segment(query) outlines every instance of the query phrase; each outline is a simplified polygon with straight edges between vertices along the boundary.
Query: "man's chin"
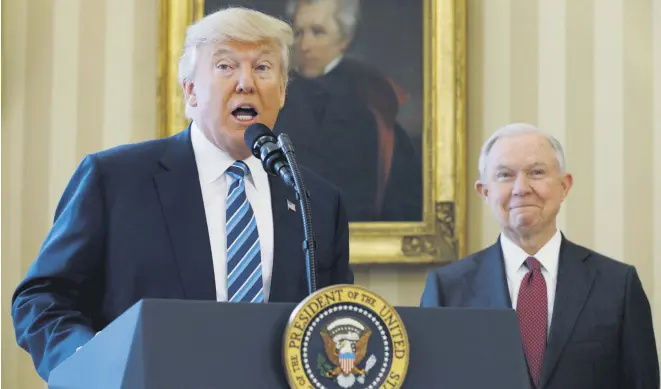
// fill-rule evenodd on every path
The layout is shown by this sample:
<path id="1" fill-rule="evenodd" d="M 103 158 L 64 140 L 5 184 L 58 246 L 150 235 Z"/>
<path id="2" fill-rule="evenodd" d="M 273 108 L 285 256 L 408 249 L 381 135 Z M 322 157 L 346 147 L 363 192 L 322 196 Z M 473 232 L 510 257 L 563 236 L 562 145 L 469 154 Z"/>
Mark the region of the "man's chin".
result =
<path id="1" fill-rule="evenodd" d="M 323 75 L 323 71 L 321 70 L 310 67 L 301 67 L 298 71 L 299 74 L 306 78 L 315 78 L 319 77 Z"/>
<path id="2" fill-rule="evenodd" d="M 233 159 L 238 160 L 244 160 L 248 158 L 252 155 L 249 149 L 246 145 L 242 144 L 241 145 L 237 144 L 232 147 L 231 148 L 228 152 L 228 153 Z"/>
<path id="3" fill-rule="evenodd" d="M 534 232 L 539 226 L 539 219 L 531 215 L 517 215 L 511 220 L 511 224 L 516 231 L 527 232 L 527 233 Z"/>

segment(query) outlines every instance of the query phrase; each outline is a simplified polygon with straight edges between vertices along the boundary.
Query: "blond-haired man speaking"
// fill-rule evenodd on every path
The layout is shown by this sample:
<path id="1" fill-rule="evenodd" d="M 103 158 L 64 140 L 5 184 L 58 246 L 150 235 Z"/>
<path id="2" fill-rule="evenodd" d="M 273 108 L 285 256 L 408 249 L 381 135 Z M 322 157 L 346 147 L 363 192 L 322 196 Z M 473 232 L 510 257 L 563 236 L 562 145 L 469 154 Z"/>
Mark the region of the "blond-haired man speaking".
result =
<path id="1" fill-rule="evenodd" d="M 51 371 L 132 305 L 143 298 L 189 299 L 240 302 L 300 302 L 308 293 L 301 217 L 294 191 L 278 178 L 266 174 L 259 159 L 252 156 L 244 141 L 244 130 L 255 122 L 272 128 L 285 101 L 292 31 L 286 23 L 262 13 L 242 8 L 227 8 L 207 16 L 189 28 L 179 69 L 186 114 L 192 121 L 189 127 L 173 137 L 118 147 L 87 156 L 75 172 L 60 201 L 53 226 L 39 254 L 12 298 L 12 315 L 18 344 L 30 353 L 39 374 L 47 381 Z M 317 287 L 354 282 L 349 264 L 348 223 L 338 189 L 308 170 L 301 169 L 312 201 L 317 249 Z"/>

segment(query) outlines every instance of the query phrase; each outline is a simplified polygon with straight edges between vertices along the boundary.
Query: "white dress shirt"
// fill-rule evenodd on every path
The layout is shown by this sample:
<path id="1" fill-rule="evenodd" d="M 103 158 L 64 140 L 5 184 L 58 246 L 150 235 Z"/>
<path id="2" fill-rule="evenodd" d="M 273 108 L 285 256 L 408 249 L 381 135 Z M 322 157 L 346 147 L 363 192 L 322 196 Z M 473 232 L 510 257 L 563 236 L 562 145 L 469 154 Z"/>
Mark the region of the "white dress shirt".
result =
<path id="1" fill-rule="evenodd" d="M 226 270 L 227 266 L 227 254 L 225 224 L 226 220 L 226 200 L 231 180 L 225 172 L 236 160 L 210 142 L 193 122 L 191 126 L 191 139 L 199 176 L 207 223 L 212 255 L 217 301 L 228 301 Z M 264 298 L 264 302 L 268 301 L 270 290 L 273 262 L 273 249 L 274 243 L 270 188 L 267 174 L 262 167 L 260 160 L 252 156 L 244 160 L 251 172 L 245 176 L 245 185 L 246 195 L 255 215 L 260 244 Z"/>
<path id="2" fill-rule="evenodd" d="M 343 58 L 343 55 L 341 55 L 335 58 L 326 65 L 324 69 L 324 75 L 326 75 L 327 74 L 337 66 Z"/>
<path id="3" fill-rule="evenodd" d="M 500 237 L 500 241 L 503 252 L 506 273 L 510 296 L 512 304 L 512 308 L 516 309 L 519 290 L 521 282 L 525 275 L 529 271 L 525 263 L 526 259 L 530 256 L 535 257 L 541 264 L 541 271 L 546 283 L 547 288 L 548 310 L 548 328 L 550 329 L 553 311 L 558 269 L 559 258 L 561 242 L 561 233 L 557 230 L 553 237 L 534 255 L 530 255 L 501 233 Z"/>

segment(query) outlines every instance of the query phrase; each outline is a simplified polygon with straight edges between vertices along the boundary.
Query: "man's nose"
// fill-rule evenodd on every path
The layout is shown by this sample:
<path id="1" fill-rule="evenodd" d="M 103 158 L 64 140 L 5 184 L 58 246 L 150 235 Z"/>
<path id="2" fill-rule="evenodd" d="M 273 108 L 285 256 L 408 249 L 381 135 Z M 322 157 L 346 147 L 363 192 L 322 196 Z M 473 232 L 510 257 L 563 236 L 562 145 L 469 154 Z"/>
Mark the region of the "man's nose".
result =
<path id="1" fill-rule="evenodd" d="M 299 45 L 300 49 L 302 52 L 306 52 L 310 50 L 311 46 L 311 34 L 307 33 L 301 33 L 299 40 Z"/>
<path id="2" fill-rule="evenodd" d="M 513 189 L 513 194 L 518 195 L 524 195 L 530 192 L 530 184 L 526 175 L 526 174 L 521 173 L 519 174 L 518 174 L 514 182 Z"/>
<path id="3" fill-rule="evenodd" d="M 236 90 L 237 93 L 253 93 L 255 90 L 255 86 L 252 69 L 250 66 L 242 66 L 240 70 L 237 83 Z"/>

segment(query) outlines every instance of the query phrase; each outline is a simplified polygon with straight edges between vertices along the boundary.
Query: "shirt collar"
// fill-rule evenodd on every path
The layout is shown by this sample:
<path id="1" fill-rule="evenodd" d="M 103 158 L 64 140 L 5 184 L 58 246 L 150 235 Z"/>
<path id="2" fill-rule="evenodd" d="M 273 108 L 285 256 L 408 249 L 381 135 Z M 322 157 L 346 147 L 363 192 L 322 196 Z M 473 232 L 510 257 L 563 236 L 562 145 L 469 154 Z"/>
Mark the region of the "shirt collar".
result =
<path id="1" fill-rule="evenodd" d="M 557 273 L 559 258 L 561 242 L 562 241 L 560 231 L 556 229 L 556 232 L 550 240 L 534 255 L 530 255 L 503 234 L 500 234 L 500 241 L 503 253 L 507 274 L 513 274 L 522 266 L 528 257 L 533 256 L 541 263 L 542 267 L 552 275 L 556 275 Z"/>
<path id="2" fill-rule="evenodd" d="M 219 148 L 209 141 L 196 124 L 192 121 L 191 126 L 191 141 L 199 174 L 200 180 L 203 184 L 208 184 L 213 182 L 223 175 L 226 171 L 235 161 L 229 154 Z M 249 168 L 250 172 L 247 178 L 252 180 L 258 192 L 263 189 L 263 185 L 268 185 L 268 177 L 262 166 L 261 161 L 253 156 L 251 156 L 243 160 Z"/>
<path id="3" fill-rule="evenodd" d="M 327 74 L 337 66 L 344 56 L 340 55 L 327 64 L 324 70 L 324 74 Z"/>

